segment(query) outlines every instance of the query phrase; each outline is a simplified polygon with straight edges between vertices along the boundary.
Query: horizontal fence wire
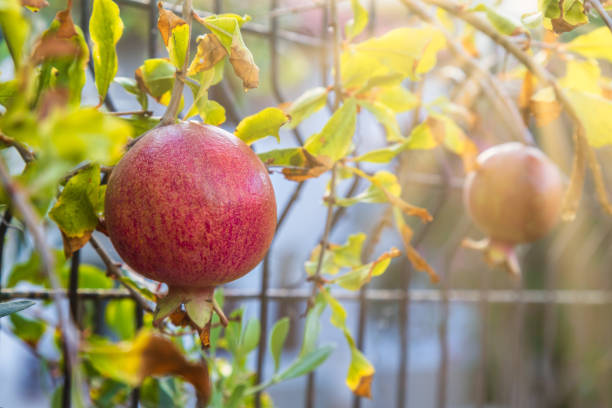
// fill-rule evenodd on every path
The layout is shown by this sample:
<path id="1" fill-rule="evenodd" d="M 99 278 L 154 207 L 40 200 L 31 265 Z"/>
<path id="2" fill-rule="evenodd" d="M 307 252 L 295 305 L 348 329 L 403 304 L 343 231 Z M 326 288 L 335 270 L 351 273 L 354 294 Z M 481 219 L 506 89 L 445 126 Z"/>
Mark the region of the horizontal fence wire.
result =
<path id="1" fill-rule="evenodd" d="M 600 290 L 525 290 L 519 293 L 515 290 L 489 290 L 485 292 L 479 289 L 450 289 L 447 294 L 449 303 L 478 303 L 483 301 L 492 303 L 507 304 L 519 303 L 532 304 L 544 304 L 548 303 L 574 305 L 612 305 L 612 291 Z M 369 289 L 365 295 L 366 301 L 379 302 L 401 302 L 407 297 L 413 302 L 426 303 L 443 301 L 443 296 L 438 289 L 410 289 L 407 295 L 405 291 L 397 289 Z M 67 296 L 68 290 L 25 290 L 9 288 L 0 289 L 0 300 L 15 299 L 15 298 L 48 300 L 55 294 Z M 131 298 L 130 292 L 123 289 L 78 289 L 77 296 L 81 299 L 104 299 L 109 300 Z M 282 301 L 304 301 L 309 299 L 311 295 L 311 289 L 298 289 L 269 288 L 267 296 L 269 300 Z M 224 290 L 225 298 L 232 300 L 258 300 L 261 295 L 259 290 L 243 289 L 232 289 Z M 332 295 L 341 300 L 352 302 L 359 302 L 361 298 L 359 293 L 339 291 L 331 291 Z"/>

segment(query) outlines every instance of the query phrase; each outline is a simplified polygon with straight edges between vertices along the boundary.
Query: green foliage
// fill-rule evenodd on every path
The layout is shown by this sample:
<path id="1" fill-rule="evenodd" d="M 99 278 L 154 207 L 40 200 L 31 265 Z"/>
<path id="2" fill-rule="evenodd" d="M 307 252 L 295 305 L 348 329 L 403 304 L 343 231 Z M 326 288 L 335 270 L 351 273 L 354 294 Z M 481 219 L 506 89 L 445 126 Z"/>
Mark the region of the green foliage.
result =
<path id="1" fill-rule="evenodd" d="M 91 234 L 97 225 L 99 221 L 98 217 L 103 213 L 105 186 L 100 186 L 100 170 L 98 165 L 92 165 L 82 170 L 72 177 L 70 179 L 65 186 L 56 203 L 49 213 L 49 217 L 57 223 L 63 233 L 69 237 L 81 237 L 87 234 Z"/>
<path id="2" fill-rule="evenodd" d="M 123 31 L 123 24 L 119 15 L 119 7 L 111 0 L 94 0 L 91 18 L 89 23 L 91 38 L 94 45 L 92 52 L 95 74 L 95 80 L 101 102 L 103 101 L 110 85 L 117 71 L 118 63 L 115 47 L 121 36 Z"/>
<path id="3" fill-rule="evenodd" d="M 321 157 L 326 161 L 336 161 L 346 156 L 349 152 L 352 146 L 352 139 L 355 131 L 356 115 L 356 104 L 355 100 L 351 98 L 346 101 L 331 117 L 320 132 L 311 136 L 305 141 L 304 148 L 311 154 L 317 157 Z"/>
<path id="4" fill-rule="evenodd" d="M 15 313 L 30 307 L 36 303 L 29 300 L 9 300 L 11 301 L 1 302 L 0 305 L 0 317 L 3 317 L 13 313 Z"/>
<path id="5" fill-rule="evenodd" d="M 289 121 L 289 117 L 281 110 L 277 108 L 269 107 L 253 115 L 244 118 L 237 126 L 235 132 L 236 136 L 249 145 L 258 140 L 270 136 L 274 136 L 280 143 L 280 138 L 279 133 L 280 127 Z"/>

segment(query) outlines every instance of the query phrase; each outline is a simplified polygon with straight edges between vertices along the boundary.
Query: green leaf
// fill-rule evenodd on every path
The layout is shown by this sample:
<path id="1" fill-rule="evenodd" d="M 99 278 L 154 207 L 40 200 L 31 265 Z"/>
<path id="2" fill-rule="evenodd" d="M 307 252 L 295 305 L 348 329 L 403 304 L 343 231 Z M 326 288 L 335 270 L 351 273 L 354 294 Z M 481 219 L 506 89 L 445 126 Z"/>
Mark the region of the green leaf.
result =
<path id="1" fill-rule="evenodd" d="M 29 345 L 34 348 L 37 346 L 46 329 L 45 324 L 38 320 L 27 319 L 17 314 L 11 314 L 9 318 L 13 327 L 13 333 Z"/>
<path id="2" fill-rule="evenodd" d="M 225 14 L 213 15 L 205 17 L 202 22 L 210 31 L 216 35 L 226 49 L 229 55 L 233 39 L 234 32 L 240 28 L 244 23 L 251 20 L 251 17 L 247 15 L 241 16 L 235 14 L 227 13 Z"/>
<path id="3" fill-rule="evenodd" d="M 315 87 L 305 92 L 289 106 L 288 110 L 291 120 L 287 126 L 290 130 L 296 128 L 302 121 L 321 109 L 325 106 L 328 94 L 328 90 L 323 87 Z"/>
<path id="4" fill-rule="evenodd" d="M 428 72 L 435 66 L 437 52 L 446 46 L 445 37 L 436 29 L 431 27 L 423 28 L 400 28 L 392 30 L 382 36 L 369 39 L 360 43 L 350 46 L 341 54 L 341 74 L 343 86 L 347 89 L 361 89 L 373 78 L 391 78 L 395 81 L 397 76 L 418 80 L 421 74 Z"/>
<path id="5" fill-rule="evenodd" d="M 345 157 L 350 151 L 352 144 L 352 139 L 355 131 L 356 117 L 356 104 L 355 99 L 350 98 L 334 113 L 323 128 L 321 132 L 313 135 L 306 140 L 304 147 L 308 152 L 317 157 L 323 156 L 333 162 Z"/>
<path id="6" fill-rule="evenodd" d="M 167 59 L 146 59 L 143 64 L 136 70 L 135 74 L 136 80 L 142 90 L 146 92 L 159 102 L 166 104 L 169 102 L 170 96 L 174 83 L 176 69 Z"/>
<path id="7" fill-rule="evenodd" d="M 277 372 L 279 368 L 281 355 L 283 347 L 289 331 L 290 323 L 289 318 L 285 317 L 276 322 L 272 329 L 270 333 L 269 344 L 270 353 L 271 353 L 274 359 L 275 365 L 275 372 Z"/>
<path id="8" fill-rule="evenodd" d="M 30 307 L 36 303 L 30 300 L 22 300 L 12 300 L 4 302 L 0 302 L 0 318 L 10 314 L 15 313 Z"/>
<path id="9" fill-rule="evenodd" d="M 385 105 L 397 113 L 411 110 L 418 106 L 420 102 L 418 97 L 399 84 L 391 86 L 381 86 L 374 94 L 375 100 Z"/>
<path id="10" fill-rule="evenodd" d="M 242 352 L 246 355 L 255 349 L 259 343 L 261 329 L 259 320 L 255 318 L 251 318 L 247 323 L 243 331 L 241 339 L 241 346 Z"/>
<path id="11" fill-rule="evenodd" d="M 49 131 L 43 136 L 51 142 L 51 146 L 43 146 L 51 149 L 61 158 L 74 166 L 85 160 L 102 164 L 112 165 L 123 156 L 125 144 L 132 135 L 131 125 L 122 119 L 108 115 L 93 108 L 81 108 L 62 112 L 62 114 L 53 116 L 45 129 Z"/>
<path id="12" fill-rule="evenodd" d="M 355 37 L 360 34 L 363 30 L 367 26 L 369 17 L 366 9 L 362 6 L 358 0 L 351 0 L 351 5 L 353 13 L 353 18 L 346 23 L 345 28 L 345 33 L 348 41 L 351 41 Z"/>
<path id="13" fill-rule="evenodd" d="M 561 16 L 561 11 L 560 4 L 559 0 L 539 0 L 539 8 L 543 13 L 545 18 L 557 18 Z"/>
<path id="14" fill-rule="evenodd" d="M 0 104 L 7 108 L 11 106 L 13 101 L 17 95 L 19 89 L 18 84 L 16 80 L 8 80 L 10 81 L 0 82 Z"/>
<path id="15" fill-rule="evenodd" d="M 345 207 L 351 206 L 357 203 L 379 203 L 388 201 L 386 196 L 380 188 L 373 184 L 371 184 L 365 191 L 352 197 L 342 198 L 337 199 L 336 204 L 337 205 Z M 384 171 L 379 171 L 372 177 L 377 181 L 393 195 L 398 196 L 401 192 L 401 187 L 394 173 L 382 170 Z"/>
<path id="16" fill-rule="evenodd" d="M 322 293 L 332 312 L 332 315 L 330 320 L 333 325 L 343 331 L 344 335 L 351 351 L 351 362 L 349 366 L 346 378 L 346 383 L 353 393 L 359 396 L 371 398 L 371 382 L 375 371 L 372 365 L 358 349 L 350 332 L 346 326 L 346 312 L 342 305 L 325 289 Z"/>
<path id="17" fill-rule="evenodd" d="M 387 141 L 398 141 L 403 140 L 395 112 L 391 108 L 380 102 L 376 101 L 370 102 L 363 100 L 358 100 L 358 104 L 373 114 L 381 125 L 385 128 Z"/>
<path id="18" fill-rule="evenodd" d="M 289 117 L 281 110 L 273 107 L 268 107 L 255 114 L 242 119 L 235 129 L 235 135 L 249 145 L 258 140 L 268 136 L 274 136 L 280 143 L 279 128 L 289 121 Z"/>
<path id="19" fill-rule="evenodd" d="M 480 11 L 485 12 L 487 18 L 496 29 L 501 33 L 505 35 L 515 35 L 525 30 L 519 25 L 510 18 L 501 14 L 495 9 L 484 4 L 479 4 L 471 9 L 471 11 Z"/>
<path id="20" fill-rule="evenodd" d="M 64 234 L 71 238 L 76 238 L 91 234 L 99 222 L 98 215 L 96 209 L 101 205 L 97 202 L 101 199 L 98 191 L 100 187 L 100 170 L 98 165 L 93 165 L 82 170 L 71 178 L 62 191 L 55 205 L 49 213 L 49 217 L 56 222 Z"/>
<path id="21" fill-rule="evenodd" d="M 30 28 L 29 21 L 23 16 L 19 0 L 4 0 L 0 6 L 0 26 L 14 63 L 15 68 L 20 69 L 23 55 L 23 50 L 29 34 Z"/>
<path id="22" fill-rule="evenodd" d="M 133 300 L 129 299 L 121 299 L 109 302 L 106 308 L 105 317 L 106 323 L 111 330 L 117 335 L 119 340 L 126 340 L 131 338 L 135 335 L 136 329 L 134 318 L 132 318 L 135 314 L 135 304 Z"/>
<path id="23" fill-rule="evenodd" d="M 359 290 L 362 286 L 370 281 L 371 277 L 378 276 L 385 272 L 390 263 L 391 258 L 386 258 L 378 262 L 373 262 L 359 267 L 352 270 L 333 280 L 333 282 L 345 289 L 353 291 Z"/>
<path id="24" fill-rule="evenodd" d="M 36 43 L 32 56 L 33 61 L 37 64 L 41 65 L 39 73 L 37 95 L 41 96 L 46 89 L 69 90 L 69 103 L 74 106 L 79 106 L 81 98 L 81 93 L 86 81 L 86 69 L 89 56 L 89 50 L 80 27 L 74 25 L 69 8 L 57 13 L 56 18 Z"/>
<path id="25" fill-rule="evenodd" d="M 101 102 L 105 98 L 109 87 L 117 72 L 118 63 L 116 51 L 115 47 L 121 36 L 123 31 L 123 23 L 120 18 L 119 7 L 111 0 L 94 0 L 92 13 L 89 25 L 93 48 L 92 52 L 95 75 L 95 82 Z"/>
<path id="26" fill-rule="evenodd" d="M 306 316 L 306 320 L 304 326 L 304 335 L 301 349 L 299 357 L 302 357 L 310 353 L 316 349 L 316 342 L 317 342 L 320 330 L 320 317 L 326 307 L 325 299 L 319 294 L 316 298 L 313 306 L 311 307 Z"/>
<path id="27" fill-rule="evenodd" d="M 361 257 L 362 248 L 366 238 L 366 234 L 362 233 L 357 233 L 349 236 L 345 244 L 341 245 L 330 244 L 328 248 L 325 252 L 321 269 L 321 273 L 331 275 L 335 275 L 339 272 L 341 268 L 362 266 Z M 312 252 L 310 259 L 305 264 L 305 269 L 309 275 L 313 275 L 316 270 L 321 248 L 319 244 Z"/>
<path id="28" fill-rule="evenodd" d="M 211 302 L 205 297 L 195 297 L 185 304 L 185 310 L 187 314 L 194 324 L 196 324 L 199 328 L 203 328 L 211 320 L 213 311 L 213 306 Z"/>
<path id="29" fill-rule="evenodd" d="M 139 88 L 137 83 L 135 79 L 124 77 L 115 77 L 113 81 L 121 86 L 128 92 L 136 96 L 138 101 L 144 111 L 148 109 L 148 99 L 146 93 L 140 88 Z"/>
<path id="30" fill-rule="evenodd" d="M 226 404 L 224 404 L 224 408 L 238 408 L 242 406 L 243 401 L 243 397 L 247 389 L 247 384 L 243 383 L 237 385 L 232 392 L 229 399 L 228 399 Z"/>
<path id="31" fill-rule="evenodd" d="M 314 370 L 324 362 L 326 361 L 336 347 L 330 345 L 326 345 L 311 351 L 299 357 L 294 363 L 277 375 L 278 381 L 284 381 L 302 376 Z"/>

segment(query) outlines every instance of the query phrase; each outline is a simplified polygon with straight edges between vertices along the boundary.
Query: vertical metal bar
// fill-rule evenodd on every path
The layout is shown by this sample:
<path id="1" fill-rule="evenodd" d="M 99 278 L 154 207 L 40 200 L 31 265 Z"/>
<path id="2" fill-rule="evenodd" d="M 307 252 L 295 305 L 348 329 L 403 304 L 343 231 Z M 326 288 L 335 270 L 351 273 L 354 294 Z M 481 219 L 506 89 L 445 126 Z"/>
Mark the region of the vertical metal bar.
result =
<path id="1" fill-rule="evenodd" d="M 263 262 L 260 291 L 259 295 L 260 305 L 260 314 L 259 318 L 263 335 L 260 339 L 257 352 L 256 383 L 262 382 L 265 363 L 266 351 L 266 341 L 268 313 L 268 294 L 270 269 L 269 266 L 270 257 L 268 253 Z M 278 82 L 278 60 L 277 39 L 278 21 L 275 16 L 270 16 L 270 60 L 271 66 L 270 73 L 270 77 L 273 93 L 279 103 L 282 99 Z M 261 393 L 255 394 L 255 408 L 261 408 Z M 277 8 L 278 0 L 271 0 L 268 8 L 272 11 Z"/>
<path id="2" fill-rule="evenodd" d="M 149 19 L 148 42 L 147 46 L 148 52 L 148 58 L 155 58 L 157 55 L 157 15 L 158 11 L 156 2 L 153 0 L 149 0 L 148 15 Z"/>
<path id="3" fill-rule="evenodd" d="M 357 342 L 357 348 L 363 352 L 365 345 L 365 330 L 367 322 L 368 303 L 366 297 L 367 285 L 365 285 L 360 289 L 359 298 L 359 314 L 358 319 Z M 375 14 L 376 3 L 375 0 L 370 1 L 369 15 L 370 17 L 367 29 L 369 34 L 372 35 L 374 30 Z M 353 408 L 361 408 L 361 398 L 355 394 L 353 397 Z M 364 254 L 363 262 L 367 262 L 369 259 L 371 254 Z M 359 181 L 358 176 L 354 180 Z"/>
<path id="4" fill-rule="evenodd" d="M 447 404 L 447 391 L 448 369 L 448 331 L 449 309 L 448 291 L 450 283 L 450 254 L 448 254 L 445 262 L 445 269 L 441 274 L 440 290 L 441 292 L 441 315 L 438 329 L 438 333 L 440 353 L 440 359 L 438 371 L 438 378 L 436 404 L 436 408 L 445 408 Z"/>
<path id="5" fill-rule="evenodd" d="M 2 279 L 4 252 L 4 245 L 6 236 L 10 223 L 12 219 L 12 213 L 7 209 L 4 213 L 0 226 L 0 290 L 2 287 Z"/>
<path id="6" fill-rule="evenodd" d="M 72 255 L 71 262 L 69 281 L 68 296 L 69 300 L 69 304 L 72 317 L 77 327 L 80 327 L 79 305 L 79 301 L 77 291 L 78 290 L 80 257 L 80 249 Z"/>
<path id="7" fill-rule="evenodd" d="M 69 305 L 71 313 L 71 317 L 74 321 L 77 328 L 80 328 L 79 321 L 79 302 L 77 290 L 78 290 L 80 255 L 80 250 L 72 254 L 70 270 L 68 293 Z M 64 359 L 63 357 L 64 365 L 63 370 L 64 382 L 64 386 L 62 398 L 62 407 L 67 408 L 71 406 L 72 371 L 72 367 L 71 367 L 67 357 L 67 351 L 64 345 L 63 349 Z"/>
<path id="8" fill-rule="evenodd" d="M 523 369 L 522 363 L 523 345 L 524 318 L 525 310 L 525 304 L 522 299 L 523 295 L 523 282 L 522 278 L 519 278 L 516 284 L 517 298 L 515 307 L 514 338 L 514 349 L 513 351 L 514 363 L 512 368 L 513 374 L 512 378 L 514 379 L 512 391 L 511 406 L 521 408 L 523 401 L 522 385 L 523 377 L 522 379 Z"/>
<path id="9" fill-rule="evenodd" d="M 408 382 L 409 350 L 408 344 L 410 333 L 410 284 L 412 273 L 412 267 L 406 258 L 402 263 L 402 271 L 406 272 L 401 274 L 401 284 L 403 291 L 403 295 L 399 305 L 399 321 L 398 325 L 399 335 L 399 364 L 397 378 L 398 378 L 397 391 L 397 408 L 403 408 L 407 406 L 408 390 L 409 386 Z"/>
<path id="10" fill-rule="evenodd" d="M 134 314 L 135 322 L 135 327 L 137 331 L 143 326 L 143 322 L 144 312 L 142 308 L 139 304 L 135 302 L 135 316 Z M 139 404 L 140 396 L 140 389 L 141 388 L 137 387 L 133 389 L 131 396 L 131 408 L 138 408 Z"/>
<path id="11" fill-rule="evenodd" d="M 2 219 L 0 227 L 0 289 L 2 289 L 2 275 L 3 269 L 4 249 L 4 245 L 6 236 L 10 223 L 12 219 L 12 214 L 8 208 L 4 213 Z M 0 328 L 2 327 L 0 321 Z M 2 332 L 0 329 L 0 334 Z"/>
<path id="12" fill-rule="evenodd" d="M 81 7 L 80 8 L 80 24 L 83 34 L 85 41 L 89 47 L 89 21 L 90 13 L 89 0 L 81 0 L 80 3 Z M 89 61 L 92 65 L 93 63 L 90 57 Z"/>
<path id="13" fill-rule="evenodd" d="M 479 308 L 481 324 L 480 343 L 480 362 L 477 377 L 477 383 L 476 408 L 484 408 L 487 401 L 487 375 L 486 377 L 488 353 L 487 355 L 488 331 L 488 322 L 489 302 L 488 298 L 489 284 L 489 270 L 483 268 L 481 275 L 481 299 L 479 303 Z"/>

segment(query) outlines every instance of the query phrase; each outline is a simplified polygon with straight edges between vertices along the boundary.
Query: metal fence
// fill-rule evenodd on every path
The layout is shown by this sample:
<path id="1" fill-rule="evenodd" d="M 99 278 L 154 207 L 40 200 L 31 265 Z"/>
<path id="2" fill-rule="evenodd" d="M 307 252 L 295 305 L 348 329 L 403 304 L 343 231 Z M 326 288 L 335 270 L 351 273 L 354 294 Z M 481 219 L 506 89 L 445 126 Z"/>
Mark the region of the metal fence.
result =
<path id="1" fill-rule="evenodd" d="M 405 262 L 400 289 L 363 289 L 358 293 L 340 292 L 337 297 L 345 301 L 358 303 L 359 311 L 356 341 L 361 350 L 364 346 L 367 308 L 373 301 L 394 304 L 398 307 L 399 341 L 397 348 L 397 373 L 398 383 L 395 407 L 407 407 L 408 393 L 407 385 L 409 368 L 408 346 L 411 305 L 418 302 L 435 302 L 440 304 L 442 312 L 438 329 L 441 360 L 439 364 L 436 401 L 439 408 L 446 407 L 449 360 L 448 336 L 449 302 L 478 304 L 481 315 L 481 324 L 485 324 L 489 304 L 516 304 L 515 341 L 516 351 L 519 356 L 525 304 L 612 305 L 612 290 L 522 290 L 519 286 L 514 290 L 491 290 L 487 288 L 487 279 L 482 279 L 482 288 L 471 290 L 450 289 L 447 277 L 442 276 L 442 282 L 438 289 L 411 289 L 411 267 Z M 269 80 L 277 103 L 286 102 L 279 84 L 279 60 L 278 43 L 289 42 L 296 46 L 319 50 L 319 64 L 322 83 L 327 86 L 330 63 L 330 37 L 328 27 L 334 22 L 329 19 L 329 0 L 298 7 L 281 7 L 278 0 L 269 0 L 269 26 L 247 22 L 242 30 L 245 34 L 263 37 L 269 40 L 270 52 Z M 309 289 L 270 288 L 270 273 L 271 250 L 264 259 L 259 290 L 229 289 L 225 291 L 226 298 L 235 300 L 256 299 L 260 304 L 259 316 L 262 333 L 268 333 L 269 302 L 305 302 L 312 296 Z M 126 289 L 93 290 L 78 289 L 80 256 L 78 250 L 71 259 L 69 287 L 59 293 L 69 300 L 70 310 L 78 326 L 79 302 L 95 302 L 97 311 L 103 313 L 102 301 L 132 298 Z M 279 28 L 278 20 L 281 16 L 319 8 L 323 17 L 322 31 L 318 38 Z M 148 16 L 147 58 L 154 58 L 158 55 L 157 4 L 152 0 L 115 0 L 123 7 L 131 7 L 147 10 Z M 406 177 L 412 182 L 449 191 L 455 190 L 461 186 L 462 180 L 434 174 L 412 173 Z M 55 290 L 19 290 L 0 287 L 0 299 L 18 298 L 37 299 L 50 299 Z M 486 336 L 481 341 L 477 404 L 478 408 L 485 406 L 486 380 Z M 232 101 L 231 91 L 222 84 L 214 89 L 230 105 L 226 107 L 231 122 L 239 122 L 239 109 Z M 282 226 L 300 195 L 304 183 L 298 183 L 280 213 L 278 228 Z M 316 374 L 309 374 L 303 397 L 305 408 L 315 407 Z M 88 23 L 91 10 L 91 0 L 80 0 L 80 25 L 88 41 Z M 262 379 L 266 357 L 266 336 L 262 336 L 257 352 L 256 369 L 258 378 Z M 0 262 L 1 266 L 5 237 L 13 215 L 6 210 L 0 225 Z M 66 365 L 63 399 L 63 407 L 70 407 L 71 366 Z M 522 392 L 518 378 L 512 392 L 512 406 L 522 406 Z M 370 30 L 376 25 L 376 0 L 370 0 Z M 135 322 L 137 328 L 142 326 L 143 310 L 136 304 Z M 139 390 L 135 389 L 131 397 L 131 407 L 139 406 Z M 222 13 L 222 0 L 215 0 L 212 13 Z M 108 96 L 105 103 L 108 110 L 115 111 L 113 100 Z M 301 144 L 303 140 L 298 130 L 294 130 L 294 139 Z M 348 190 L 347 195 L 353 194 L 358 187 L 355 181 Z M 361 407 L 361 400 L 355 396 L 352 407 Z M 515 374 L 520 372 L 520 357 L 516 358 Z M 343 210 L 337 209 L 333 221 L 339 220 Z M 167 3 L 163 7 L 179 11 L 179 7 Z M 440 195 L 438 208 L 444 200 L 444 195 Z M 417 243 L 424 237 L 424 232 L 416 238 Z M 207 15 L 206 11 L 198 10 L 199 15 Z M 482 337 L 488 332 L 483 327 Z"/>

